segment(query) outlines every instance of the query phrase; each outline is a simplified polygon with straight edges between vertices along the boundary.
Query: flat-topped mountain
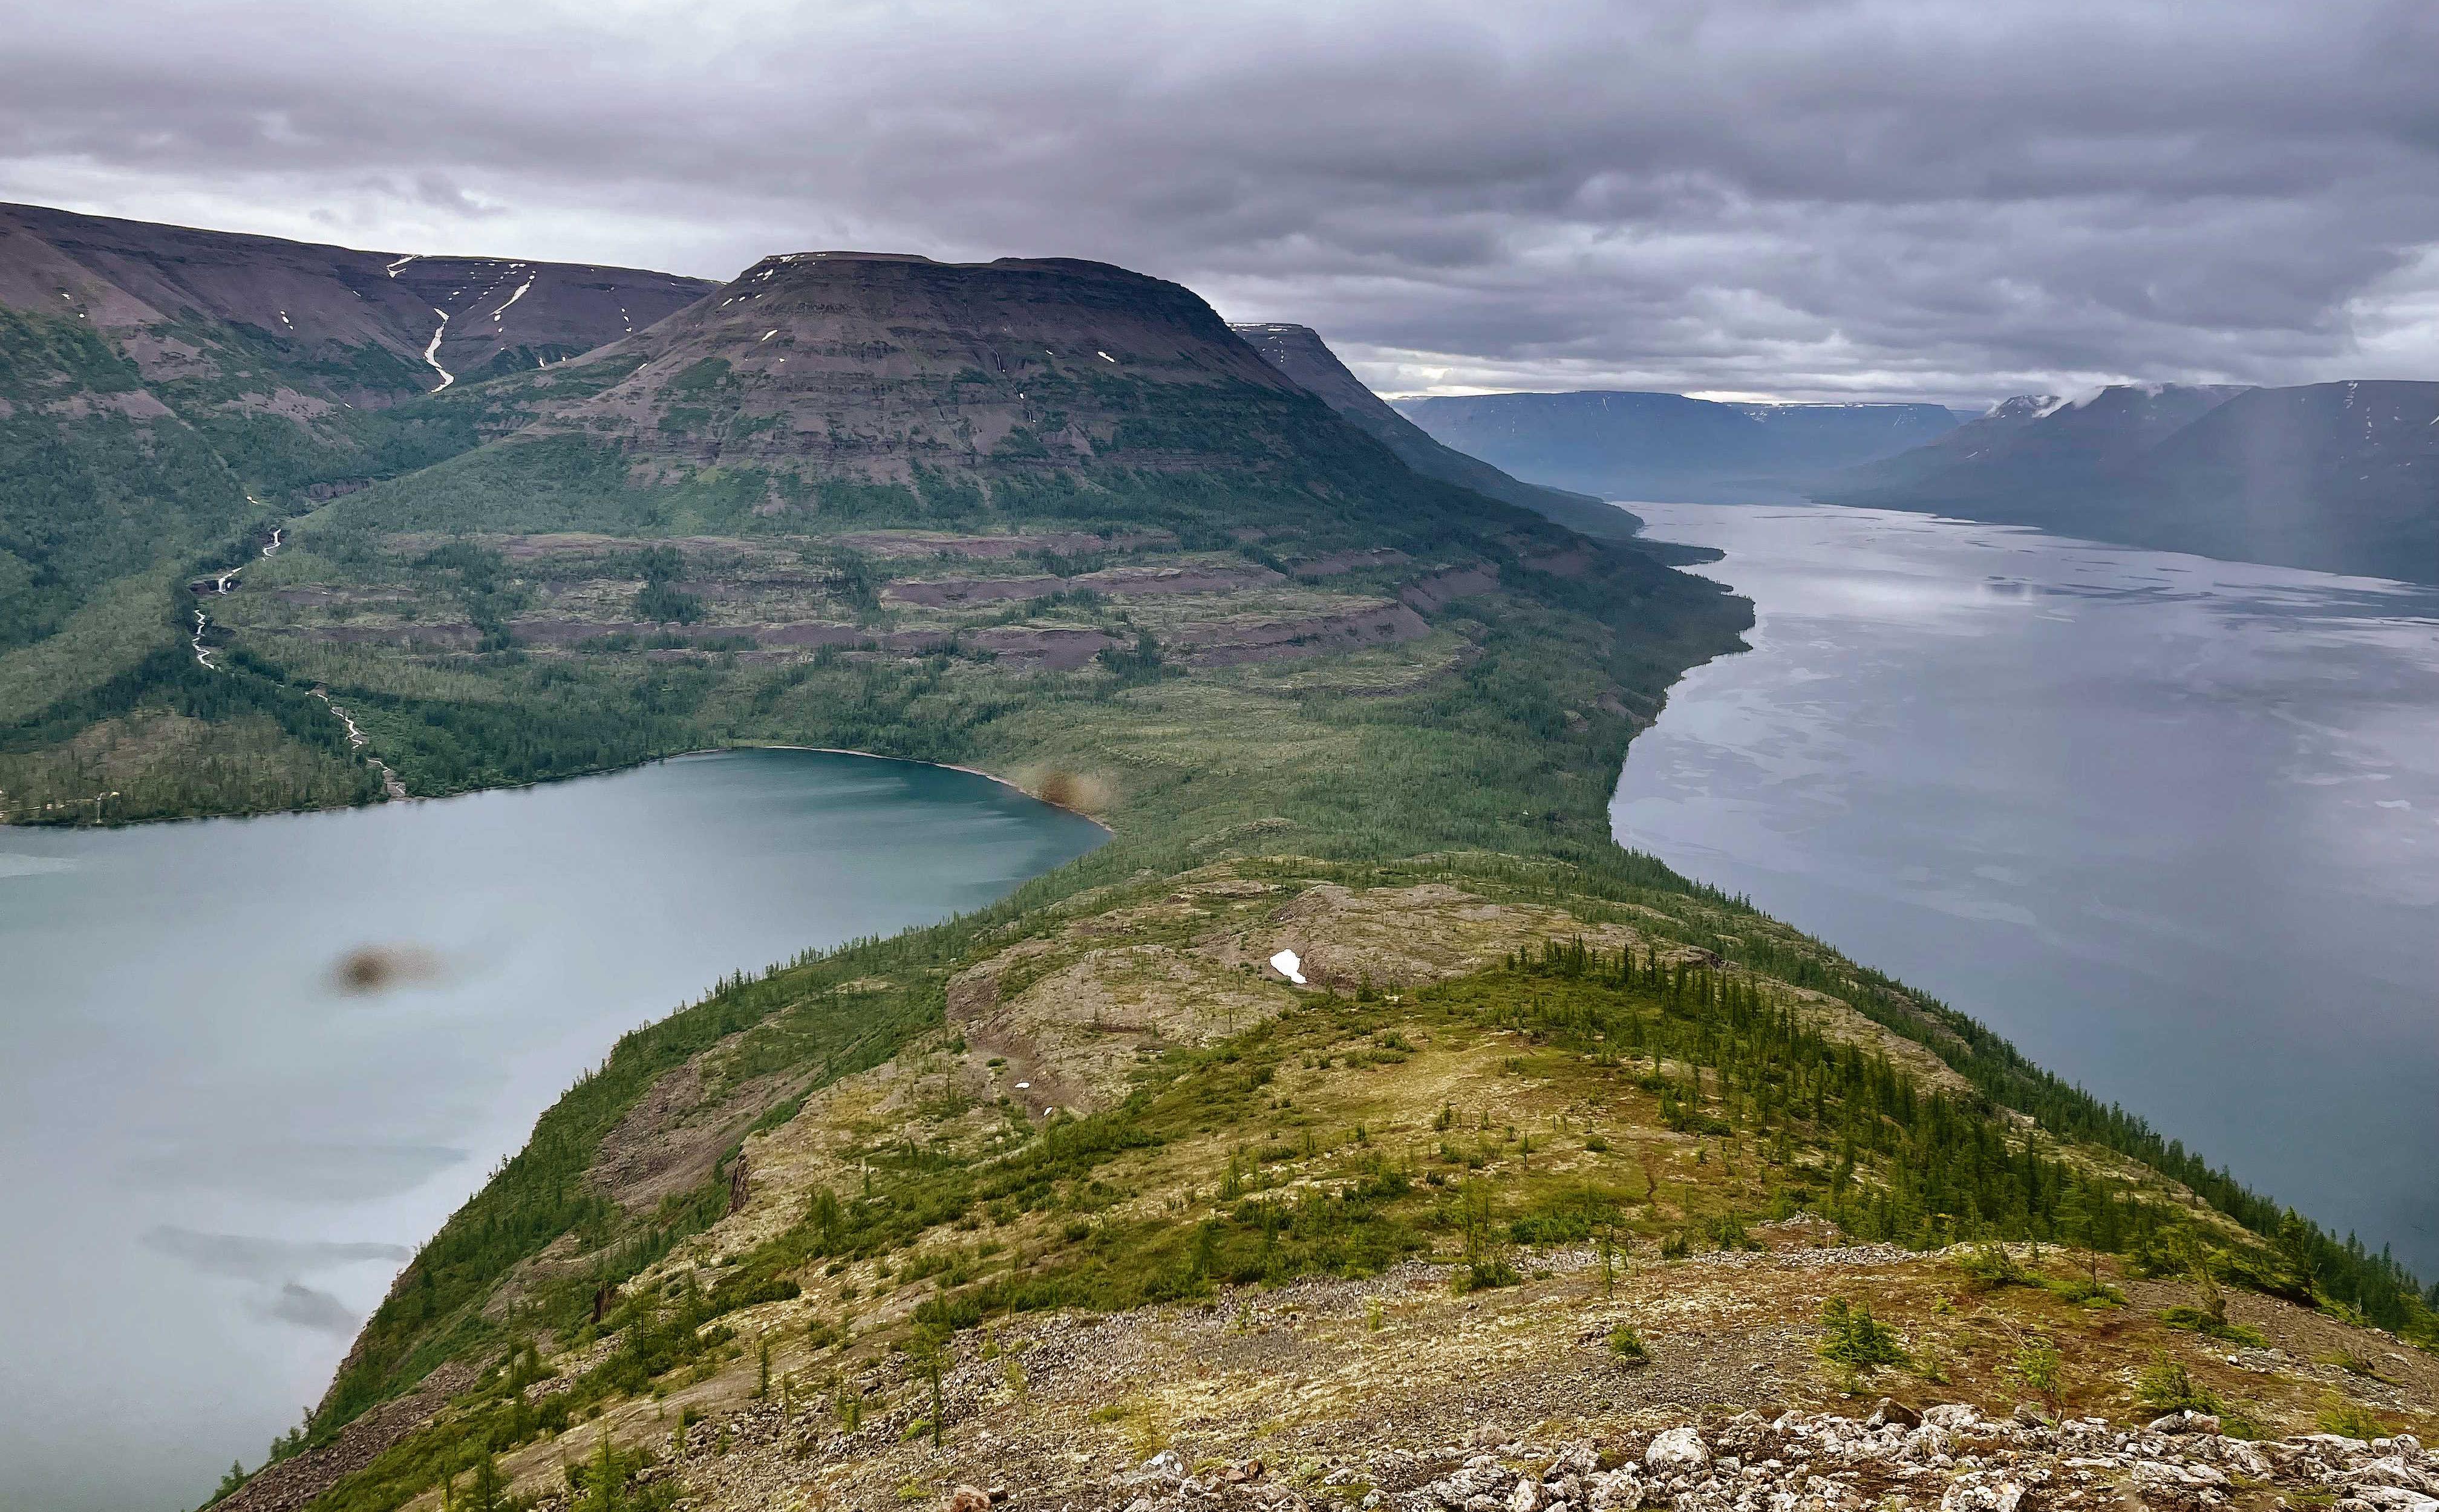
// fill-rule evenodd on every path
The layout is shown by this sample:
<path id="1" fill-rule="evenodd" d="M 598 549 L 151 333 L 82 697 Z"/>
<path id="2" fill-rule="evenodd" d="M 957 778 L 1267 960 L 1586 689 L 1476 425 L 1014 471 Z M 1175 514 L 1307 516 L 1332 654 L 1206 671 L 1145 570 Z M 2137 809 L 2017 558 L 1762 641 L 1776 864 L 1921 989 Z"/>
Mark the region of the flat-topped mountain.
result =
<path id="1" fill-rule="evenodd" d="M 535 431 L 581 434 L 705 463 L 774 463 L 802 473 L 904 483 L 925 469 L 1040 473 L 1121 460 L 1129 467 L 1167 468 L 1216 450 L 1236 454 L 1242 438 L 1179 428 L 1187 410 L 1220 423 L 1239 405 L 1299 392 L 1236 338 L 1203 302 L 1179 286 L 1102 264 L 1064 259 L 1011 259 L 955 265 L 912 256 L 819 251 L 767 258 L 653 329 L 600 349 L 584 365 L 634 365 L 629 375 L 572 405 L 548 404 Z"/>
<path id="2" fill-rule="evenodd" d="M 655 327 L 572 361 L 482 385 L 486 410 L 528 417 L 511 435 L 367 498 L 365 508 L 392 527 L 631 528 L 685 518 L 698 529 L 828 529 L 848 519 L 936 523 L 1120 517 L 1156 523 L 1203 540 L 1261 540 L 1276 552 L 1399 543 L 1381 537 L 1462 518 L 1492 533 L 1515 527 L 1483 512 L 1484 496 L 1421 473 L 1261 357 L 1190 290 L 1088 260 L 1011 258 L 966 265 L 874 253 L 812 252 L 768 258 Z"/>
<path id="3" fill-rule="evenodd" d="M 713 287 L 708 280 L 614 267 L 380 252 L 84 215 L 40 206 L 0 205 L 0 305 L 86 319 L 119 340 L 149 381 L 173 380 L 226 370 L 211 347 L 228 338 L 213 327 L 236 328 L 303 373 L 305 391 L 328 399 L 344 392 L 356 402 L 571 356 L 650 325 Z"/>
<path id="4" fill-rule="evenodd" d="M 1231 328 L 1273 365 L 1329 405 L 1341 417 L 1381 442 L 1415 471 L 1540 513 L 1595 538 L 1625 539 L 1640 526 L 1636 517 L 1592 495 L 1523 483 L 1487 463 L 1438 442 L 1363 384 L 1312 329 L 1293 323 L 1237 324 Z"/>
<path id="5" fill-rule="evenodd" d="M 849 649 L 898 666 L 962 656 L 994 668 L 925 718 L 995 707 L 984 688 L 1032 672 L 1137 677 L 1428 644 L 1454 653 L 1433 616 L 1525 574 L 1563 577 L 1663 650 L 1602 675 L 1619 685 L 1598 722 L 1553 711 L 1592 730 L 1644 717 L 1681 629 L 1706 653 L 1732 636 L 1742 611 L 1641 553 L 1601 553 L 1544 518 L 1418 472 L 1259 357 L 1189 290 L 1101 263 L 1019 258 L 962 265 L 882 254 L 807 253 L 768 258 L 653 326 L 575 357 L 360 410 L 283 389 L 305 417 L 156 402 L 147 414 L 195 437 L 187 472 L 116 484 L 112 507 L 27 511 L 18 582 L 32 591 L 20 640 L 41 641 L 108 601 L 109 656 L 49 655 L 15 693 L 0 644 L 1 783 L 14 811 L 50 812 L 105 770 L 118 817 L 332 801 L 363 788 L 426 793 L 587 770 L 726 740 L 750 725 L 774 739 L 949 757 L 967 753 L 963 730 L 785 700 L 772 687 L 750 708 L 652 692 L 655 661 L 697 645 L 792 664 Z M 259 770 L 240 789 L 187 782 L 195 753 L 153 735 L 152 709 L 206 710 L 178 739 L 208 746 L 240 682 L 283 711 L 287 724 L 254 731 Z M 386 285 L 430 275 L 513 319 L 529 269 L 340 260 L 341 272 Z M 143 373 L 87 321 L 65 328 L 84 356 L 42 358 L 24 412 L 71 402 L 50 377 L 78 368 L 142 401 Z M 344 677 L 348 715 L 378 736 L 378 773 L 294 679 Z M 39 531 L 36 513 L 115 523 L 73 561 Z M 298 251 L 275 247 L 263 283 L 292 278 Z M 474 701 L 419 693 L 444 667 Z M 220 273 L 219 309 L 237 309 L 240 269 Z M 742 699 L 745 666 L 714 678 Z M 135 422 L 87 418 L 91 435 Z M 96 460 L 156 451 L 111 445 Z"/>
<path id="6" fill-rule="evenodd" d="M 2062 533 L 2225 558 L 2439 582 L 2439 382 L 2365 381 L 2275 388 L 2197 385 L 2118 385 L 2074 399 L 2038 395 L 2012 399 L 1934 444 L 1859 469 L 1819 490 L 1833 503 L 1936 511 L 2036 526 Z"/>
<path id="7" fill-rule="evenodd" d="M 1591 490 L 1611 498 L 1736 498 L 1920 445 L 1954 428 L 1958 417 L 1937 405 L 1901 403 L 1793 404 L 1718 402 L 1675 394 L 1626 390 L 1419 398 L 1397 401 L 1398 409 L 1435 438 L 1529 479 Z"/>

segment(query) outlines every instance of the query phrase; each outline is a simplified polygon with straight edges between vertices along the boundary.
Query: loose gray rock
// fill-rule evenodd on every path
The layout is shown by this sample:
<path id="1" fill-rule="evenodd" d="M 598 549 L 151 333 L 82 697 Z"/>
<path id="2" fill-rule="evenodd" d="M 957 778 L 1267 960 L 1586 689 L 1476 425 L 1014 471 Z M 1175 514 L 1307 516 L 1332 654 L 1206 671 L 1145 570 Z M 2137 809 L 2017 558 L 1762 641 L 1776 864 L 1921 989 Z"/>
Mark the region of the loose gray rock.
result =
<path id="1" fill-rule="evenodd" d="M 1879 1399 L 1866 1426 L 1875 1429 L 1890 1425 L 1912 1429 L 1919 1426 L 1923 1420 L 1921 1414 L 1886 1396 Z"/>
<path id="2" fill-rule="evenodd" d="M 1670 1429 L 1654 1437 L 1646 1452 L 1645 1461 L 1647 1468 L 1656 1472 L 1676 1473 L 1701 1468 L 1710 1463 L 1711 1456 L 1696 1429 L 1687 1426 Z"/>

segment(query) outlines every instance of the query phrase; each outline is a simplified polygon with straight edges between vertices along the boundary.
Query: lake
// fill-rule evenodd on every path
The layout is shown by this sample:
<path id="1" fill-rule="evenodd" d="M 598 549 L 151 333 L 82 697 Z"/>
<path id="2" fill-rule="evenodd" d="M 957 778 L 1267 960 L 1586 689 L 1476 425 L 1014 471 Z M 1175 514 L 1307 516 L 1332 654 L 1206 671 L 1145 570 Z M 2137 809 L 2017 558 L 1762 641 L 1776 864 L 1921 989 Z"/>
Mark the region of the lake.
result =
<path id="1" fill-rule="evenodd" d="M 2132 1111 L 2305 1214 L 2439 1276 L 2439 591 L 2096 544 L 2006 526 L 1827 507 L 1633 503 L 1655 537 L 1724 549 L 1725 560 L 1698 569 L 1755 601 L 1753 649 L 1697 669 L 1630 749 L 1611 809 L 1616 835 L 1995 1026 L 2042 1065 Z"/>
<path id="2" fill-rule="evenodd" d="M 698 998 L 722 974 L 977 908 L 1099 844 L 1098 827 L 973 774 L 864 757 L 775 750 L 697 756 L 545 787 L 335 812 L 80 831 L 0 829 L 0 1185 L 9 1200 L 0 1266 L 0 1506 L 72 1512 L 194 1506 L 236 1456 L 251 1467 L 322 1391 L 354 1332 L 403 1261 L 526 1135 L 536 1115 L 624 1032 Z M 368 947 L 389 965 L 384 990 L 350 988 L 339 967 Z"/>

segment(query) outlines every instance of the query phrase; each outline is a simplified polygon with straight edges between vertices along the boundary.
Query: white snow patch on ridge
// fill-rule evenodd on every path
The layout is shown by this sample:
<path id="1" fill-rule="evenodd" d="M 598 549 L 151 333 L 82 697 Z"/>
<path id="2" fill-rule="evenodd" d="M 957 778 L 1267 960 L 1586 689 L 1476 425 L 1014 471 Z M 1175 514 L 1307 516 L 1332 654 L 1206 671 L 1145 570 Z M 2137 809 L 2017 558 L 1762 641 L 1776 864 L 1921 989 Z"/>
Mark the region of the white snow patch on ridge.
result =
<path id="1" fill-rule="evenodd" d="M 1293 950 L 1282 950 L 1272 956 L 1267 964 L 1295 985 L 1307 985 L 1307 980 L 1301 969 L 1301 959 Z"/>
<path id="2" fill-rule="evenodd" d="M 530 276 L 520 285 L 507 300 L 491 312 L 495 323 L 499 321 L 508 308 L 512 306 L 529 291 L 535 280 Z"/>

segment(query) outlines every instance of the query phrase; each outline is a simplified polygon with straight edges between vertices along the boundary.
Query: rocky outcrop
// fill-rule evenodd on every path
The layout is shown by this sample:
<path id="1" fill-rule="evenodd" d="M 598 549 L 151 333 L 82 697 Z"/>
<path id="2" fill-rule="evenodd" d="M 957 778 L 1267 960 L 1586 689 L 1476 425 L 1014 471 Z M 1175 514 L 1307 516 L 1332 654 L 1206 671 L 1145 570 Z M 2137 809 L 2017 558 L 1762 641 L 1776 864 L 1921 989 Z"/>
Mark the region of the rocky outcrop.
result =
<path id="1" fill-rule="evenodd" d="M 1413 1512 L 1620 1512 L 1665 1506 L 1682 1512 L 1825 1512 L 1870 1507 L 1935 1506 L 1942 1512 L 2018 1512 L 2019 1507 L 2135 1503 L 2159 1509 L 2227 1505 L 2244 1487 L 2266 1487 L 2348 1512 L 2439 1512 L 2439 1462 L 2411 1434 L 2369 1442 L 2325 1434 L 2260 1444 L 2221 1435 L 2216 1420 L 2184 1414 L 2132 1431 L 2090 1417 L 2062 1423 L 1986 1418 L 1968 1404 L 1944 1404 L 1918 1414 L 1886 1406 L 1867 1419 L 1788 1413 L 1769 1422 L 1749 1412 L 1710 1433 L 1685 1424 L 1656 1432 L 1644 1446 L 1586 1440 L 1554 1449 L 1519 1441 L 1470 1455 L 1451 1447 L 1420 1461 L 1449 1467 L 1411 1488 L 1362 1501 Z M 1396 1479 L 1403 1466 L 1394 1458 L 1379 1468 L 1383 1481 Z M 1192 1505 L 1182 1484 L 1172 1504 Z"/>
<path id="2" fill-rule="evenodd" d="M 382 1404 L 351 1422 L 330 1442 L 266 1466 L 228 1496 L 210 1504 L 214 1512 L 289 1512 L 306 1505 L 343 1478 L 369 1465 L 381 1453 L 432 1419 L 450 1397 L 472 1384 L 477 1373 L 472 1366 L 453 1361 L 436 1369 L 415 1392 Z"/>

